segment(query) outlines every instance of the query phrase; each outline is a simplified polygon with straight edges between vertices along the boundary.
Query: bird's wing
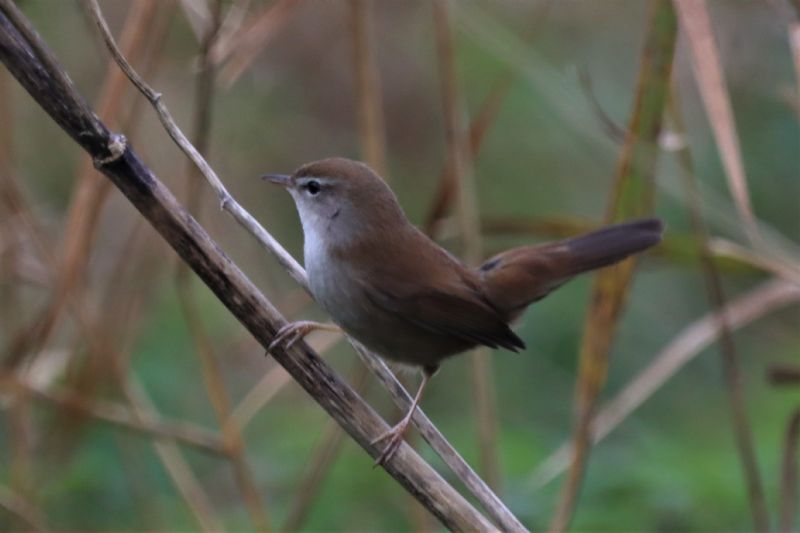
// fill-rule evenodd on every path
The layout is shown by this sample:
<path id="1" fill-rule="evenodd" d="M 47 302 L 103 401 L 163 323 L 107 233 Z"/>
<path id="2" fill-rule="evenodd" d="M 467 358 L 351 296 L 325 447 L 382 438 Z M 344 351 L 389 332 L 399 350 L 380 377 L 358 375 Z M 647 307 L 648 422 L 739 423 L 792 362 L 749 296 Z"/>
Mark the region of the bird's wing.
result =
<path id="1" fill-rule="evenodd" d="M 509 327 L 496 310 L 465 286 L 456 292 L 440 290 L 429 287 L 415 287 L 410 290 L 396 290 L 392 292 L 383 289 L 368 291 L 373 304 L 421 328 L 440 335 L 456 337 L 465 341 L 494 348 L 501 347 L 515 352 L 525 347 L 524 343 Z"/>

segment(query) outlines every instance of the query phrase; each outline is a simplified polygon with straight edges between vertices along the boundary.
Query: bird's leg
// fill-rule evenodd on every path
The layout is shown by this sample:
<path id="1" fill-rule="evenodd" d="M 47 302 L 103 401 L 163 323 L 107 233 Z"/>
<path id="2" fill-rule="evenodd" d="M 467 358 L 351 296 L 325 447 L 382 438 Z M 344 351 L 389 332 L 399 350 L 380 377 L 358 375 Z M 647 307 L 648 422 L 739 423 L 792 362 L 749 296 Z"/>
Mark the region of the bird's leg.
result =
<path id="1" fill-rule="evenodd" d="M 414 412 L 419 404 L 424 390 L 430 378 L 435 371 L 431 372 L 427 368 L 423 370 L 423 378 L 411 406 L 406 415 L 402 418 L 400 422 L 371 442 L 373 445 L 388 439 L 388 442 L 384 450 L 376 460 L 374 465 L 385 465 L 388 460 L 392 457 L 399 447 L 403 439 L 404 434 L 408 427 Z"/>
<path id="2" fill-rule="evenodd" d="M 297 341 L 302 339 L 312 331 L 317 330 L 340 332 L 340 328 L 334 324 L 330 323 L 321 323 L 310 321 L 298 321 L 287 324 L 279 330 L 270 344 L 267 350 L 269 352 L 281 345 L 285 351 L 292 347 Z"/>

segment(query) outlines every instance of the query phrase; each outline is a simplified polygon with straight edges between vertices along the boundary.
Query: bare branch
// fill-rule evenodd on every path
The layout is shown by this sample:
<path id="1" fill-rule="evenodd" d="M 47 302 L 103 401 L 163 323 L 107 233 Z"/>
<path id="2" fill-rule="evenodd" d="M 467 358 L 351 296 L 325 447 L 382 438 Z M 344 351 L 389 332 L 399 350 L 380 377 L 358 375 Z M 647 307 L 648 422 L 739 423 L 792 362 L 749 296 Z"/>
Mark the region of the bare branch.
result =
<path id="1" fill-rule="evenodd" d="M 249 280 L 221 251 L 218 246 L 184 209 L 127 145 L 124 152 L 100 168 L 160 233 L 259 342 L 266 348 L 285 320 Z M 108 147 L 115 138 L 84 104 L 72 105 L 75 101 L 83 101 L 65 75 L 56 77 L 42 64 L 26 40 L 6 14 L 12 12 L 21 17 L 13 3 L 8 0 L 0 0 L 0 59 L 30 94 L 97 162 L 111 156 Z M 326 409 L 371 456 L 377 457 L 381 450 L 370 443 L 389 427 L 330 367 L 303 344 L 286 351 L 277 351 L 274 356 L 322 407 Z M 385 469 L 448 527 L 458 530 L 493 529 L 492 525 L 449 485 L 407 445 L 402 445 Z M 77 129 L 89 122 L 93 129 Z M 37 36 L 26 35 L 41 43 Z M 303 273 L 298 264 L 296 272 Z"/>
<path id="2" fill-rule="evenodd" d="M 747 181 L 735 121 L 713 32 L 707 7 L 705 0 L 673 0 L 680 23 L 680 27 L 687 37 L 690 47 L 694 73 L 728 180 L 728 185 L 748 236 L 755 240 L 758 236 L 758 230 L 748 190 Z"/>
<path id="3" fill-rule="evenodd" d="M 502 502 L 469 466 L 431 423 L 421 410 L 417 409 L 412 420 L 425 439 L 459 478 L 473 493 L 487 511 L 504 529 L 519 531 L 525 529 Z M 227 199 L 221 207 L 233 216 L 235 220 L 254 236 L 267 251 L 274 255 L 295 281 L 306 290 L 308 290 L 307 278 L 304 270 L 294 258 L 245 210 L 231 197 L 227 195 Z M 407 409 L 410 405 L 410 397 L 385 364 L 372 354 L 350 339 L 360 355 L 389 389 L 394 401 L 402 409 Z M 95 0 L 85 0 L 92 16 L 101 20 L 96 24 L 103 31 L 106 42 L 113 43 L 113 38 L 107 31 L 107 27 Z M 211 176 L 204 170 L 210 166 L 204 162 L 199 168 L 210 184 L 214 187 L 214 180 L 219 181 L 215 174 Z M 131 67 L 119 53 L 114 56 L 126 72 L 134 72 Z M 193 154 L 203 159 L 193 147 L 190 157 L 194 162 Z M 164 108 L 163 103 L 151 100 L 154 106 Z M 168 114 L 163 115 L 159 112 L 160 118 L 172 120 Z M 144 83 L 137 74 L 137 87 Z M 179 131 L 178 127 L 172 122 L 170 128 Z M 144 85 L 151 93 L 156 94 L 150 88 Z"/>

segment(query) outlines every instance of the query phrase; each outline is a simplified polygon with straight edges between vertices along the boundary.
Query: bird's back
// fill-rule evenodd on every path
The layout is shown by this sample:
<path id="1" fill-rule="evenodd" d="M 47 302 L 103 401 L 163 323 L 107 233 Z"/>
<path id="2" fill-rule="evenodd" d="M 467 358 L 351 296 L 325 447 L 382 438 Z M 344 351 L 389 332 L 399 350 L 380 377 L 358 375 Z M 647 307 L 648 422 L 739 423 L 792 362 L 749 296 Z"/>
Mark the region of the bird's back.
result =
<path id="1" fill-rule="evenodd" d="M 458 260 L 409 224 L 403 231 L 369 241 L 363 240 L 346 248 L 329 250 L 328 272 L 315 277 L 325 285 L 312 288 L 317 299 L 343 328 L 370 348 L 388 358 L 411 364 L 436 367 L 441 359 L 479 345 L 517 350 L 524 346 L 521 340 L 511 331 L 502 315 L 483 294 L 479 275 L 461 264 Z M 371 261 L 357 260 L 369 253 Z M 348 283 L 340 282 L 345 276 L 349 276 Z"/>

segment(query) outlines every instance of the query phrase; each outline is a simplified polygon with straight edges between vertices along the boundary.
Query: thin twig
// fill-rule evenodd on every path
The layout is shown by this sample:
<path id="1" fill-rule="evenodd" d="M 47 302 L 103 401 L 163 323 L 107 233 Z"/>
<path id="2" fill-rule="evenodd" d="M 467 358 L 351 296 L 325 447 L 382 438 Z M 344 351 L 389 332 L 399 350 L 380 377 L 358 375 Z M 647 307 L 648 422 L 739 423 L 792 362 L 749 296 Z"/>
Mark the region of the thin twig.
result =
<path id="1" fill-rule="evenodd" d="M 217 175 L 197 150 L 189 141 L 177 125 L 169 111 L 161 100 L 161 94 L 154 91 L 136 72 L 116 45 L 96 0 L 84 0 L 84 4 L 98 27 L 108 48 L 118 65 L 133 83 L 154 107 L 162 123 L 170 136 L 195 165 L 218 196 L 221 208 L 227 211 L 277 258 L 293 279 L 307 290 L 307 278 L 302 267 L 263 227 L 232 198 Z"/>
<path id="2" fill-rule="evenodd" d="M 608 115 L 603 107 L 600 103 L 594 91 L 590 74 L 587 69 L 579 69 L 578 74 L 580 84 L 593 110 L 595 115 L 608 136 L 616 143 L 620 144 L 625 141 L 626 133 L 625 128 L 621 126 Z"/>
<path id="3" fill-rule="evenodd" d="M 97 0 L 84 0 L 84 4 L 96 25 L 115 61 L 128 78 L 156 109 L 160 120 L 170 136 L 180 147 L 200 170 L 217 195 L 222 209 L 230 199 L 230 195 L 216 174 L 210 166 L 177 126 L 169 111 L 161 100 L 162 95 L 151 89 L 133 68 L 117 45 L 105 20 L 102 16 Z"/>
<path id="4" fill-rule="evenodd" d="M 481 503 L 486 510 L 504 530 L 521 531 L 525 529 L 502 502 L 476 474 L 432 424 L 422 411 L 417 409 L 412 420 L 425 439 Z M 233 216 L 235 220 L 254 236 L 265 249 L 274 255 L 289 274 L 301 287 L 308 291 L 307 277 L 304 270 L 294 258 L 246 211 L 233 198 L 228 195 L 222 207 Z M 384 363 L 360 347 L 356 349 L 363 359 L 369 361 L 370 366 L 382 382 L 387 386 L 396 404 L 402 409 L 409 409 L 411 398 Z M 157 94 L 141 80 L 117 49 L 104 21 L 95 0 L 84 0 L 92 16 L 101 30 L 108 45 L 115 51 L 114 56 L 126 73 L 133 73 L 137 87 L 146 89 L 145 95 Z M 159 100 L 148 97 L 158 112 L 161 120 L 170 122 L 169 130 L 179 131 L 168 112 L 164 113 L 165 107 Z M 204 161 L 199 167 L 205 178 L 214 188 L 219 179 Z M 196 150 L 192 148 L 190 158 L 194 161 L 195 156 L 202 158 Z M 259 338 L 270 330 L 258 332 Z M 185 140 L 182 132 L 179 136 Z M 215 188 L 220 196 L 220 190 Z M 222 192 L 227 193 L 223 187 Z"/>

